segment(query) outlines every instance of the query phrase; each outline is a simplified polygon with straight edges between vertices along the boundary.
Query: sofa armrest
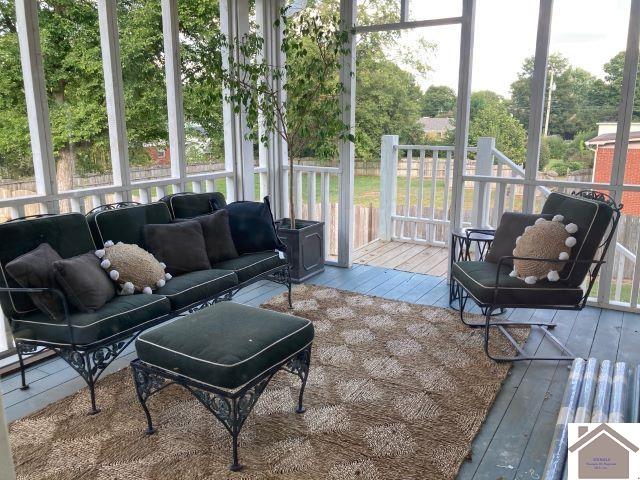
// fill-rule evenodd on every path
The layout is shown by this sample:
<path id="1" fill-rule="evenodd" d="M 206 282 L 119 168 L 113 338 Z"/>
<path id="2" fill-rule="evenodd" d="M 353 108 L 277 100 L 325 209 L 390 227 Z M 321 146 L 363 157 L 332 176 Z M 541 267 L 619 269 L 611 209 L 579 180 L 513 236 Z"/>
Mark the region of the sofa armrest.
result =
<path id="1" fill-rule="evenodd" d="M 24 287 L 0 287 L 0 292 L 15 293 L 22 293 L 26 294 L 33 293 L 50 293 L 56 295 L 62 303 L 64 316 L 64 322 L 67 326 L 71 345 L 76 346 L 73 337 L 73 330 L 70 323 L 69 306 L 65 295 L 61 290 L 54 288 L 34 287 L 30 288 Z"/>

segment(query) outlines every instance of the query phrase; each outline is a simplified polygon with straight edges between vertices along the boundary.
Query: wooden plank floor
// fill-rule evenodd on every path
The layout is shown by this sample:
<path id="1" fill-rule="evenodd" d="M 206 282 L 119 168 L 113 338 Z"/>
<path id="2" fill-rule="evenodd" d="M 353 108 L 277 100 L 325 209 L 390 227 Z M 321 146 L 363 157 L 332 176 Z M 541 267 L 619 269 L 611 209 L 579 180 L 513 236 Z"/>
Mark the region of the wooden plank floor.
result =
<path id="1" fill-rule="evenodd" d="M 354 251 L 354 263 L 400 270 L 408 272 L 425 274 L 437 276 L 446 276 L 448 269 L 448 248 L 397 241 L 384 242 L 378 239 Z"/>
<path id="2" fill-rule="evenodd" d="M 514 365 L 473 445 L 472 458 L 463 464 L 458 479 L 514 480 L 537 479 L 543 467 L 568 374 L 568 362 L 545 362 L 525 363 L 521 362 Z M 640 315 L 588 307 L 580 312 L 524 309 L 505 313 L 513 320 L 529 321 L 533 319 L 554 320 L 558 325 L 555 331 L 557 336 L 568 341 L 568 345 L 578 355 L 627 362 L 632 365 L 640 363 Z M 331 267 L 309 282 L 353 291 L 416 303 L 446 307 L 448 300 L 448 287 L 444 278 L 435 276 L 367 265 L 355 265 L 351 270 Z M 59 358 L 29 369 L 28 378 L 32 387 L 26 391 L 19 390 L 19 377 L 15 375 L 2 379 L 3 399 L 9 421 L 22 417 L 83 388 L 84 384 L 72 370 Z M 269 282 L 259 282 L 242 290 L 235 301 L 257 306 L 285 289 Z M 539 353 L 554 351 L 548 341 L 542 339 L 540 330 L 533 330 L 525 346 L 526 351 Z M 120 358 L 109 368 L 110 372 L 126 367 L 135 354 L 132 348 Z"/>

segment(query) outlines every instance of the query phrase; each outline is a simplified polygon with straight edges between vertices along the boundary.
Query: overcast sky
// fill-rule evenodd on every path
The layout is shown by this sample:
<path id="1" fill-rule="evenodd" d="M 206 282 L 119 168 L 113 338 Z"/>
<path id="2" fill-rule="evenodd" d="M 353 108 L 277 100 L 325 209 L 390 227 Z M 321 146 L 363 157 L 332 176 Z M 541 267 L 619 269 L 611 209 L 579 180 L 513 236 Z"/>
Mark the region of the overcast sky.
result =
<path id="1" fill-rule="evenodd" d="M 476 29 L 473 68 L 472 90 L 492 90 L 508 97 L 511 82 L 515 80 L 525 58 L 534 54 L 535 46 L 539 0 L 477 0 Z M 603 77 L 602 66 L 617 53 L 625 49 L 630 5 L 630 0 L 555 0 L 552 24 L 551 52 L 559 52 L 569 59 L 572 64 L 580 67 L 599 77 Z M 421 28 L 404 34 L 403 43 L 410 44 L 419 36 L 436 43 L 438 47 L 431 60 L 433 71 L 420 81 L 422 87 L 426 89 L 430 85 L 448 85 L 457 91 L 460 27 L 456 26 Z M 436 18 L 461 15 L 461 0 L 412 0 L 410 11 L 412 20 Z"/>

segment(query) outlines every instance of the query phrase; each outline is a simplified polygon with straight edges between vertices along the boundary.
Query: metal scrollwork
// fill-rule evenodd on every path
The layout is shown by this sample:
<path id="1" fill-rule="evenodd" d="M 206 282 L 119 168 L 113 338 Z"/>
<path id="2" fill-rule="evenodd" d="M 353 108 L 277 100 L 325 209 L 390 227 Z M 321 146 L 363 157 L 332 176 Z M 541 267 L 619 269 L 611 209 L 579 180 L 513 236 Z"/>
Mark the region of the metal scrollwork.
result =
<path id="1" fill-rule="evenodd" d="M 165 377 L 143 369 L 134 367 L 133 369 L 134 379 L 136 390 L 141 399 L 145 401 L 154 393 L 162 389 L 168 385 L 168 381 Z"/>
<path id="2" fill-rule="evenodd" d="M 221 421 L 230 432 L 233 432 L 235 423 L 234 406 L 231 399 L 208 391 L 197 389 L 190 389 L 192 394 L 211 412 Z"/>
<path id="3" fill-rule="evenodd" d="M 306 349 L 301 351 L 298 355 L 290 360 L 285 364 L 283 368 L 290 373 L 297 375 L 302 380 L 304 380 L 308 374 L 309 369 L 310 357 L 310 351 Z"/>
<path id="4" fill-rule="evenodd" d="M 92 381 L 92 376 L 91 372 L 87 369 L 87 363 L 85 360 L 85 356 L 80 352 L 69 349 L 64 348 L 60 348 L 58 352 L 61 357 L 77 372 L 81 375 L 84 380 L 88 382 Z"/>
<path id="5" fill-rule="evenodd" d="M 126 345 L 126 341 L 121 341 L 107 346 L 101 347 L 93 352 L 91 355 L 93 363 L 93 367 L 91 369 L 92 374 L 94 374 L 99 370 L 103 369 L 116 358 Z"/>
<path id="6" fill-rule="evenodd" d="M 572 191 L 572 195 L 578 196 L 584 198 L 598 201 L 606 204 L 610 206 L 616 210 L 621 210 L 623 206 L 622 204 L 616 204 L 615 200 L 611 196 L 600 191 L 591 190 Z"/>

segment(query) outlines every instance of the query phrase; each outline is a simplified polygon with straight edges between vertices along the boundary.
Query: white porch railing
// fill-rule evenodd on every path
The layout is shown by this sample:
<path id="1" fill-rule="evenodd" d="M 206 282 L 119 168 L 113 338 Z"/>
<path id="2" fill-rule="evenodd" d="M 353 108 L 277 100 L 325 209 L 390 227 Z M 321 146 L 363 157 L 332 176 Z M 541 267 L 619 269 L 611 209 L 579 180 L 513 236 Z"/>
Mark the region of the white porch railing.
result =
<path id="1" fill-rule="evenodd" d="M 324 242 L 325 260 L 330 261 L 335 260 L 335 255 L 331 255 L 333 250 L 337 255 L 337 229 L 329 228 L 333 225 L 337 225 L 337 216 L 333 219 L 332 214 L 331 190 L 332 178 L 336 179 L 335 186 L 340 185 L 340 168 L 310 165 L 293 165 L 294 176 L 295 208 L 295 217 L 300 219 L 320 221 L 324 222 Z M 254 171 L 259 177 L 259 190 L 261 198 L 268 194 L 268 177 L 269 173 L 267 167 L 255 167 Z M 288 191 L 288 178 L 289 166 L 285 165 L 283 176 L 283 183 Z M 288 193 L 282 192 L 285 199 Z M 307 180 L 304 186 L 303 179 Z"/>
<path id="2" fill-rule="evenodd" d="M 453 177 L 453 146 L 409 145 L 398 144 L 398 136 L 388 135 L 382 138 L 381 154 L 379 231 L 381 240 L 398 240 L 440 246 L 447 245 L 451 215 L 450 208 Z M 468 152 L 473 154 L 473 158 L 466 160 L 463 178 L 462 225 L 495 228 L 504 212 L 520 210 L 524 191 L 525 171 L 502 152 L 495 148 L 495 138 L 480 137 L 476 147 L 469 147 Z M 627 273 L 639 271 L 636 265 L 636 254 L 620 243 L 616 243 L 614 252 L 611 296 L 604 304 L 639 310 L 637 293 L 640 289 L 640 276 Z M 606 191 L 606 186 L 589 184 L 584 182 L 545 181 L 535 185 L 536 204 L 540 207 L 552 190 L 561 192 L 587 188 L 599 188 Z"/>

